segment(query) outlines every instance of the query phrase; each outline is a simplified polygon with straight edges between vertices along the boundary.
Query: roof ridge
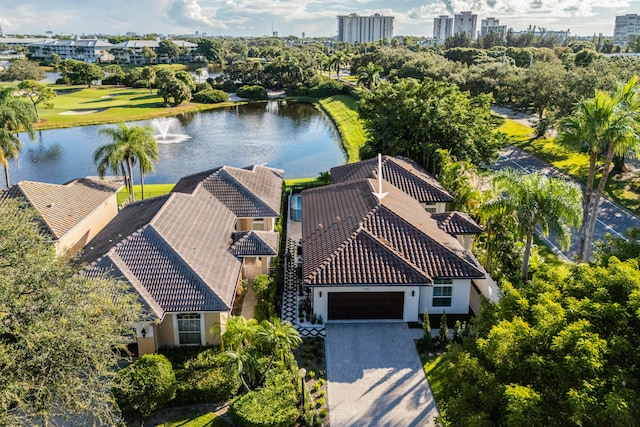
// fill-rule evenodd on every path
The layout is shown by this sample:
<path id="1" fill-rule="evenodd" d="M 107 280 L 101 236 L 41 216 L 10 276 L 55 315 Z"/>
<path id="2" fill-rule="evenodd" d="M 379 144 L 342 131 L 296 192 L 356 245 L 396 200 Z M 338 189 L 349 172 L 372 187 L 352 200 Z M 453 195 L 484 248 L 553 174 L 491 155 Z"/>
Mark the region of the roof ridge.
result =
<path id="1" fill-rule="evenodd" d="M 231 308 L 215 289 L 213 289 L 194 267 L 170 244 L 162 233 L 158 230 L 157 230 L 153 224 L 149 223 L 144 228 L 148 227 L 154 231 L 161 239 L 161 240 L 178 259 L 185 264 L 185 265 L 204 286 L 208 289 L 229 309 Z"/>
<path id="2" fill-rule="evenodd" d="M 35 181 L 21 181 L 15 184 L 15 185 L 22 194 L 25 200 L 26 200 L 33 210 L 35 210 L 42 221 L 53 237 L 54 236 L 57 240 L 63 236 L 57 236 L 53 228 L 42 214 L 36 207 L 34 201 L 29 197 L 20 184 L 23 182 L 26 182 L 40 184 L 50 184 L 48 183 L 42 183 Z"/>
<path id="3" fill-rule="evenodd" d="M 461 257 L 461 256 L 446 245 L 443 244 L 429 234 L 421 230 L 409 221 L 405 220 L 404 218 L 397 214 L 392 210 L 385 206 L 385 210 L 395 216 L 400 220 L 405 223 L 410 227 L 419 232 L 428 239 L 456 257 L 470 266 L 474 269 L 481 273 L 483 272 L 477 268 L 479 267 L 469 262 L 465 257 Z M 436 226 L 436 229 L 441 232 L 448 238 L 452 239 L 452 241 L 459 242 L 454 237 L 440 229 L 440 228 Z M 461 247 L 462 251 L 466 253 L 463 247 Z"/>

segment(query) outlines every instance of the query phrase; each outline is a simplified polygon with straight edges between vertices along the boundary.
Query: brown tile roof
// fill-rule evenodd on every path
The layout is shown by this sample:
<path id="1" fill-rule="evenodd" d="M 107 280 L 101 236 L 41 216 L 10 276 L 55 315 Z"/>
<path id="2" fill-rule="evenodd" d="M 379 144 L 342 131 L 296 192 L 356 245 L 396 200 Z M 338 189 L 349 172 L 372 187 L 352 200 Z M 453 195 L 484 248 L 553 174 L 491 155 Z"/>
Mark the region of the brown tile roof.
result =
<path id="1" fill-rule="evenodd" d="M 372 193 L 377 190 L 377 181 L 365 179 L 303 191 L 303 271 L 305 282 L 310 285 L 345 285 L 430 283 L 432 278 L 482 278 L 485 274 L 455 238 L 439 229 L 436 223 L 420 205 L 418 201 L 388 183 L 383 183 L 383 191 L 389 194 L 380 201 Z"/>
<path id="2" fill-rule="evenodd" d="M 238 257 L 251 256 L 273 256 L 277 255 L 279 235 L 275 232 L 263 231 L 245 231 L 241 232 L 232 233 L 232 243 L 230 249 L 229 249 L 232 254 Z"/>
<path id="3" fill-rule="evenodd" d="M 228 251 L 231 233 L 233 232 L 236 219 L 235 215 L 205 189 L 199 186 L 190 194 L 177 193 L 129 205 L 90 242 L 81 256 L 81 261 L 94 262 L 90 268 L 96 268 L 106 257 L 138 292 L 160 319 L 167 312 L 194 311 L 228 311 L 232 306 L 241 268 L 241 261 Z"/>
<path id="4" fill-rule="evenodd" d="M 439 213 L 435 213 L 431 215 L 437 222 L 440 229 L 454 236 L 479 234 L 482 232 L 482 228 L 466 213 L 454 211 L 448 211 L 450 212 Z"/>
<path id="5" fill-rule="evenodd" d="M 192 193 L 198 186 L 202 186 L 217 198 L 238 217 L 251 217 L 255 218 L 264 217 L 279 217 L 282 187 L 282 171 L 258 165 L 245 168 L 238 168 L 225 166 L 182 178 L 174 187 L 173 192 Z"/>
<path id="6" fill-rule="evenodd" d="M 382 156 L 383 179 L 423 203 L 448 202 L 454 201 L 453 197 L 444 189 L 440 183 L 425 171 L 418 164 L 407 158 L 402 157 Z M 377 157 L 355 163 L 340 166 L 332 168 L 330 172 L 335 184 L 369 178 L 378 178 L 378 162 Z"/>
<path id="7" fill-rule="evenodd" d="M 7 198 L 23 198 L 39 213 L 47 229 L 55 238 L 59 239 L 81 222 L 98 207 L 122 188 L 123 184 L 84 178 L 78 178 L 63 185 L 28 181 L 20 181 L 8 190 L 3 191 L 0 195 L 0 200 Z"/>

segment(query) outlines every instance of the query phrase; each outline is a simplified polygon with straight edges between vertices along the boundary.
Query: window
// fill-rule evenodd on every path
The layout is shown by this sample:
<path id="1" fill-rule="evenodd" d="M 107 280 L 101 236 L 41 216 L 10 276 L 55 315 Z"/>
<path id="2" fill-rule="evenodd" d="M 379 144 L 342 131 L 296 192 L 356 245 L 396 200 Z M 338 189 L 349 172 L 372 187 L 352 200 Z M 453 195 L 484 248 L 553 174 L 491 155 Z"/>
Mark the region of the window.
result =
<path id="1" fill-rule="evenodd" d="M 177 320 L 179 343 L 181 345 L 201 345 L 201 315 L 198 313 L 189 313 L 185 314 L 177 314 Z"/>
<path id="2" fill-rule="evenodd" d="M 265 229 L 265 222 L 263 218 L 257 218 L 259 219 L 254 219 L 252 223 L 252 229 L 255 230 L 260 231 L 264 231 Z"/>
<path id="3" fill-rule="evenodd" d="M 433 290 L 433 294 L 432 307 L 451 307 L 452 293 L 452 286 L 434 286 Z"/>

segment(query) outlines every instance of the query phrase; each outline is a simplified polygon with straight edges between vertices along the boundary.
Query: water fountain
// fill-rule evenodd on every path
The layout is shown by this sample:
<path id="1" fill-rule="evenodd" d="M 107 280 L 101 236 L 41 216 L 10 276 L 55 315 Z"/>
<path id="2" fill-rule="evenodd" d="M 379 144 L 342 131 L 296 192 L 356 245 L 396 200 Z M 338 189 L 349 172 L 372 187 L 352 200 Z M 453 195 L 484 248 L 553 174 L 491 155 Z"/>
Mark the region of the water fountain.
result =
<path id="1" fill-rule="evenodd" d="M 162 117 L 151 120 L 151 125 L 156 131 L 155 139 L 159 143 L 178 143 L 183 142 L 191 138 L 191 137 L 183 132 L 181 123 L 176 117 Z"/>

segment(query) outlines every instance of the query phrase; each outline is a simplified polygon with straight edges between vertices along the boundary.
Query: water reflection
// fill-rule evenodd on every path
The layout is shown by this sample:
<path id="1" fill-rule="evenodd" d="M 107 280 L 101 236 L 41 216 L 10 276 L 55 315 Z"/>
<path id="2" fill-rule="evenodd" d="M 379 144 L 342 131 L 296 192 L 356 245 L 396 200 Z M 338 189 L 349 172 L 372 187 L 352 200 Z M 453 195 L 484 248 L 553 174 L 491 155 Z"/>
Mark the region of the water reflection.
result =
<path id="1" fill-rule="evenodd" d="M 345 162 L 345 156 L 334 126 L 313 106 L 306 104 L 271 101 L 267 103 L 249 104 L 205 112 L 184 114 L 176 117 L 190 139 L 179 144 L 159 144 L 160 160 L 156 166 L 156 172 L 146 177 L 146 182 L 154 183 L 175 182 L 182 176 L 222 165 L 228 165 L 242 167 L 253 164 L 264 164 L 285 170 L 286 178 L 311 177 Z M 93 153 L 98 147 L 110 142 L 109 138 L 98 133 L 101 126 L 86 126 L 73 128 L 42 131 L 37 147 L 22 134 L 24 161 L 10 164 L 13 181 L 28 180 L 63 183 L 80 176 L 96 175 Z M 144 125 L 151 122 L 143 121 L 129 124 Z"/>

